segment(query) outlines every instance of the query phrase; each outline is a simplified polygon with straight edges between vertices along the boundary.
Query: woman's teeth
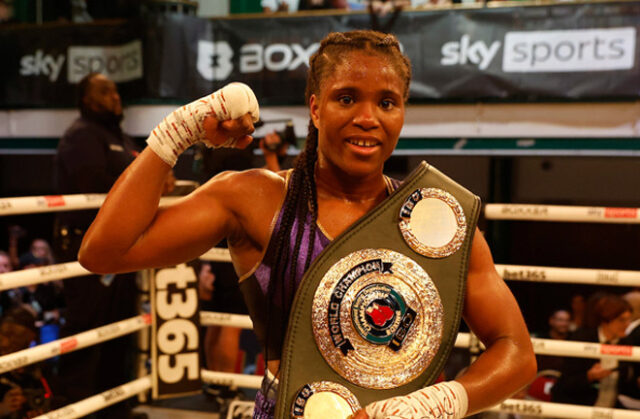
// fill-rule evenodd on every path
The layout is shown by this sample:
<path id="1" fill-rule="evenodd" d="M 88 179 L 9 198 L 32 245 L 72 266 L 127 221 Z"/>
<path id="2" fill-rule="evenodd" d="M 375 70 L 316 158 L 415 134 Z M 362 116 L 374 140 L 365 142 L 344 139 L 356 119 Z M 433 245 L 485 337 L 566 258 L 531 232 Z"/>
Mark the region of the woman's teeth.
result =
<path id="1" fill-rule="evenodd" d="M 376 143 L 378 142 L 371 140 L 353 139 L 349 139 L 348 142 L 352 144 L 364 147 L 372 147 L 378 144 Z"/>

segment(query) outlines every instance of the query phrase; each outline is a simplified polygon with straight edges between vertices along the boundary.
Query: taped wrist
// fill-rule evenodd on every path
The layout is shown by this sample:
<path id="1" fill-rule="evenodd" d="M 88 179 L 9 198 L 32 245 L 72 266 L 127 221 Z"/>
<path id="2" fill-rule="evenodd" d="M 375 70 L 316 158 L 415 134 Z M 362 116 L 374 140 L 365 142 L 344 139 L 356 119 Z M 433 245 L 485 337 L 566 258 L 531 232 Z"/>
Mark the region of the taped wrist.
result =
<path id="1" fill-rule="evenodd" d="M 436 384 L 416 391 L 405 396 L 401 396 L 372 403 L 365 408 L 366 412 L 370 419 L 382 419 L 391 416 L 398 419 L 408 419 L 416 417 L 421 417 L 445 419 L 461 419 L 466 415 L 468 408 L 468 397 L 466 391 L 462 385 L 455 381 L 449 381 Z"/>
<path id="2" fill-rule="evenodd" d="M 230 137 L 225 143 L 216 145 L 211 143 L 206 139 L 203 123 L 206 115 L 214 115 L 218 121 L 222 121 L 239 118 L 249 112 L 255 123 L 259 118 L 259 109 L 257 100 L 252 90 L 246 85 L 242 83 L 231 83 L 213 93 L 188 104 L 177 109 L 165 117 L 161 123 L 156 126 L 148 138 L 147 143 L 152 150 L 164 161 L 173 168 L 179 155 L 192 145 L 199 141 L 210 147 L 234 147 L 236 140 Z"/>

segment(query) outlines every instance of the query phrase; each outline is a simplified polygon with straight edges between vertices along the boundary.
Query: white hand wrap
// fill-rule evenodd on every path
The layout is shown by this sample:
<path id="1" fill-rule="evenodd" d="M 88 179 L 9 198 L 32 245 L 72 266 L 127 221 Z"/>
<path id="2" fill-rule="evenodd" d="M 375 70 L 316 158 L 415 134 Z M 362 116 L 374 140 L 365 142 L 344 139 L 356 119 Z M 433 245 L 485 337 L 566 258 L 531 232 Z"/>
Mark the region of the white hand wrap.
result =
<path id="1" fill-rule="evenodd" d="M 466 391 L 462 385 L 455 381 L 449 381 L 436 384 L 419 390 L 405 396 L 400 396 L 372 403 L 366 406 L 365 410 L 370 419 L 385 419 L 389 418 L 398 419 L 460 419 L 466 415 L 468 407 L 468 397 Z"/>
<path id="2" fill-rule="evenodd" d="M 164 161 L 173 167 L 181 153 L 192 145 L 199 141 L 210 147 L 234 147 L 237 140 L 230 138 L 223 144 L 215 145 L 206 140 L 203 123 L 206 116 L 212 114 L 220 121 L 235 119 L 249 113 L 255 123 L 259 118 L 259 106 L 255 95 L 249 86 L 242 83 L 231 83 L 211 94 L 179 108 L 167 116 L 163 120 L 152 132 L 146 141 L 150 148 Z"/>

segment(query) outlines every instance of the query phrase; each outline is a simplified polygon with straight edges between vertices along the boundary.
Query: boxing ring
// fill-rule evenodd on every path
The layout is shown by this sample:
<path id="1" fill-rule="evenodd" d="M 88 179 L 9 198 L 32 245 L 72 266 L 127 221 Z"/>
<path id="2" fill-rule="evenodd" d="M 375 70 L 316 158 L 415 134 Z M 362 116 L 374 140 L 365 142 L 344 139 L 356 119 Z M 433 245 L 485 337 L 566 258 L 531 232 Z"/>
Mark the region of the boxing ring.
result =
<path id="1" fill-rule="evenodd" d="M 146 313 L 141 315 L 0 357 L 0 374 L 136 332 L 147 332 L 152 323 L 153 313 Z M 640 224 L 640 208 L 621 208 L 502 204 L 487 204 L 484 213 L 487 220 L 512 220 L 617 223 Z M 531 281 L 632 287 L 640 285 L 640 271 L 582 269 L 513 265 L 496 265 L 497 270 L 505 280 Z M 613 419 L 629 419 L 638 417 L 639 411 L 562 404 L 520 399 L 509 399 L 493 407 L 490 411 L 523 414 L 530 416 L 578 419 L 604 418 Z M 139 364 L 137 379 L 83 400 L 41 415 L 37 419 L 71 419 L 81 417 L 136 395 L 144 395 L 155 386 L 151 375 L 147 375 L 144 366 Z M 0 199 L 0 216 L 99 208 L 106 195 L 98 194 L 43 196 Z M 640 347 L 532 338 L 535 354 L 590 358 L 611 358 L 623 361 L 640 362 Z M 72 262 L 0 274 L 0 291 L 90 274 L 77 262 Z M 253 389 L 259 389 L 263 377 L 259 376 L 200 370 L 201 382 Z M 252 329 L 252 323 L 248 316 L 224 313 L 199 312 L 201 326 L 223 326 Z M 458 348 L 482 349 L 474 335 L 460 332 L 454 345 Z M 200 257 L 207 261 L 231 262 L 228 250 L 213 248 Z M 167 204 L 179 198 L 162 198 L 161 205 Z M 233 413 L 230 407 L 228 418 Z"/>

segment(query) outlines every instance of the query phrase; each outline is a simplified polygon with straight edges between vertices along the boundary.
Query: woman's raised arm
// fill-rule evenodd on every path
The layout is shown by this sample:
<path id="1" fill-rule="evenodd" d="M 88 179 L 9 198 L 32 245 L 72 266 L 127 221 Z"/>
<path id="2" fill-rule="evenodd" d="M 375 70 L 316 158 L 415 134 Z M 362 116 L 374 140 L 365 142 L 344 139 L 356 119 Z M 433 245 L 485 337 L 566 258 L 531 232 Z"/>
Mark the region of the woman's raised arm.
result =
<path id="1" fill-rule="evenodd" d="M 228 188 L 229 176 L 221 176 L 177 203 L 164 208 L 158 207 L 165 179 L 181 152 L 197 141 L 203 141 L 212 146 L 233 146 L 243 148 L 251 142 L 252 122 L 258 119 L 257 101 L 248 86 L 233 83 L 207 97 L 180 108 L 169 115 L 156 127 L 147 141 L 149 145 L 124 172 L 113 186 L 93 223 L 85 235 L 79 254 L 80 263 L 94 273 L 118 273 L 149 267 L 166 266 L 195 258 L 229 234 L 235 223 L 228 194 L 233 192 L 233 188 Z"/>

